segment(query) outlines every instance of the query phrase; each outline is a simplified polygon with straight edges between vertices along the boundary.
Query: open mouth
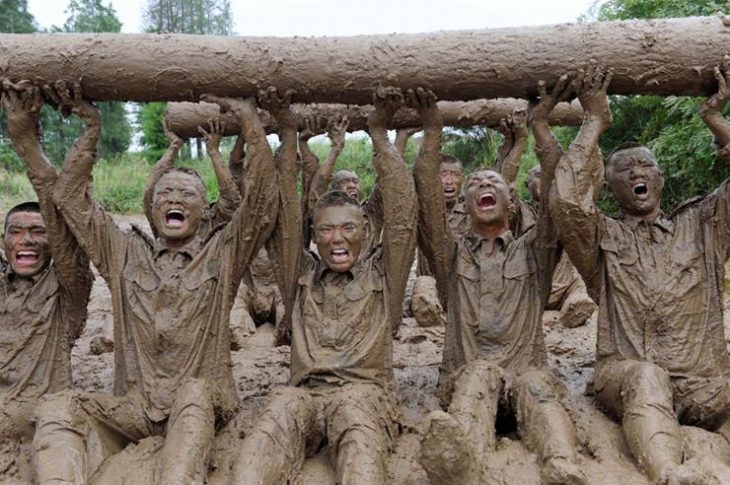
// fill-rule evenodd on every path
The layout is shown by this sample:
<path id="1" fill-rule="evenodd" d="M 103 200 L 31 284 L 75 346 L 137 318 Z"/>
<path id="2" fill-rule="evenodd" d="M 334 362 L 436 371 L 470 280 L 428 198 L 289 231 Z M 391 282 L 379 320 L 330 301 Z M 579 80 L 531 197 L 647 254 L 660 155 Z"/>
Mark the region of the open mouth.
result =
<path id="1" fill-rule="evenodd" d="M 633 192 L 636 197 L 640 199 L 646 199 L 648 196 L 648 188 L 646 184 L 647 183 L 639 182 L 633 186 Z"/>
<path id="2" fill-rule="evenodd" d="M 165 215 L 165 222 L 168 227 L 173 228 L 181 228 L 185 221 L 185 217 L 184 213 L 180 210 L 174 209 L 170 209 Z"/>
<path id="3" fill-rule="evenodd" d="M 15 258 L 18 265 L 22 267 L 27 267 L 35 265 L 38 261 L 38 254 L 34 251 L 25 250 L 23 251 L 18 251 Z"/>
<path id="4" fill-rule="evenodd" d="M 477 200 L 477 205 L 479 209 L 484 210 L 489 210 L 495 208 L 497 201 L 495 195 L 490 193 L 486 193 L 479 196 Z"/>
<path id="5" fill-rule="evenodd" d="M 358 199 L 358 193 L 357 189 L 351 189 L 346 192 L 349 196 L 356 200 Z"/>
<path id="6" fill-rule="evenodd" d="M 349 250 L 342 248 L 335 248 L 330 253 L 332 261 L 336 263 L 342 263 L 348 261 L 349 255 Z"/>
<path id="7" fill-rule="evenodd" d="M 456 194 L 456 189 L 452 187 L 444 187 L 443 192 L 444 190 L 444 194 L 447 198 L 454 197 Z"/>

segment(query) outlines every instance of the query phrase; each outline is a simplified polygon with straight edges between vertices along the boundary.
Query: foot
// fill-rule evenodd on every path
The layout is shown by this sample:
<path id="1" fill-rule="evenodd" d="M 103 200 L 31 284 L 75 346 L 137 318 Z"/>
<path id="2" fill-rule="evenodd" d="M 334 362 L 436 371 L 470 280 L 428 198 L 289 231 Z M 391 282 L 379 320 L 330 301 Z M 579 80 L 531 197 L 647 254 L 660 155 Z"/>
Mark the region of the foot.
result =
<path id="1" fill-rule="evenodd" d="M 481 483 L 480 476 L 480 462 L 474 454 L 467 440 L 462 427 L 454 417 L 442 411 L 435 411 L 429 414 L 427 429 L 421 441 L 421 451 L 420 462 L 427 474 L 431 483 L 435 485 L 442 485 L 458 483 Z"/>
<path id="2" fill-rule="evenodd" d="M 584 325 L 592 315 L 596 308 L 596 306 L 592 300 L 587 298 L 573 301 L 567 301 L 561 310 L 557 321 L 565 328 L 575 328 Z"/>
<path id="3" fill-rule="evenodd" d="M 541 471 L 542 485 L 586 485 L 588 482 L 587 478 L 577 464 L 566 458 L 554 458 L 547 461 L 544 465 Z"/>

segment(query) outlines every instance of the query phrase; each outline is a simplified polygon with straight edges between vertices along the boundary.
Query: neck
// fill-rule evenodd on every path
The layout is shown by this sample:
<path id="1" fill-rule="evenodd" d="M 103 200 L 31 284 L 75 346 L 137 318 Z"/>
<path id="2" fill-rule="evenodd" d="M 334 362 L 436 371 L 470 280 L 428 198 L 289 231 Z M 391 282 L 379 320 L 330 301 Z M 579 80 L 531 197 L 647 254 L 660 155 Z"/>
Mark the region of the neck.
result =
<path id="1" fill-rule="evenodd" d="M 454 200 L 447 200 L 446 202 L 446 206 L 447 212 L 450 212 L 452 210 L 456 203 L 456 199 L 452 199 Z"/>
<path id="2" fill-rule="evenodd" d="M 652 211 L 646 214 L 624 213 L 632 217 L 643 220 L 644 222 L 651 223 L 655 222 L 659 218 L 661 211 L 659 203 Z"/>
<path id="3" fill-rule="evenodd" d="M 191 237 L 183 239 L 172 239 L 161 237 L 160 240 L 165 247 L 175 250 L 179 249 L 189 244 L 193 240 L 195 235 L 191 236 Z"/>
<path id="4" fill-rule="evenodd" d="M 472 225 L 472 231 L 477 234 L 487 239 L 492 240 L 496 238 L 508 230 L 509 226 L 507 217 L 498 222 L 487 223 L 483 222 L 474 222 Z"/>

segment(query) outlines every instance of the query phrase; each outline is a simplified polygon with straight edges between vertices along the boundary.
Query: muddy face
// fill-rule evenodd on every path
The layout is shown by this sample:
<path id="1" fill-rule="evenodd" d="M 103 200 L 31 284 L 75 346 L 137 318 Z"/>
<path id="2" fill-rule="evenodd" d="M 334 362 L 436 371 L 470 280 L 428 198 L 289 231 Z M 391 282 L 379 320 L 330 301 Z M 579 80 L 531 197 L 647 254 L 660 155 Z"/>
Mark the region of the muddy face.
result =
<path id="1" fill-rule="evenodd" d="M 3 248 L 7 259 L 13 272 L 21 277 L 33 277 L 47 267 L 51 260 L 51 256 L 45 224 L 40 213 L 32 212 L 16 212 L 10 215 L 6 225 L 7 229 L 3 239 Z"/>
<path id="2" fill-rule="evenodd" d="M 527 184 L 527 188 L 531 195 L 532 200 L 535 202 L 540 202 L 541 198 L 541 185 L 540 181 L 541 177 L 541 170 L 539 166 L 538 166 L 530 170 L 528 177 Z"/>
<path id="3" fill-rule="evenodd" d="M 444 196 L 447 204 L 455 203 L 460 194 L 463 182 L 463 170 L 461 164 L 453 162 L 442 162 L 440 166 L 440 171 L 439 173 L 444 193 Z"/>
<path id="4" fill-rule="evenodd" d="M 503 222 L 508 216 L 510 202 L 509 187 L 498 173 L 490 170 L 473 172 L 469 177 L 465 200 L 467 210 L 471 217 L 473 224 L 494 224 Z"/>
<path id="5" fill-rule="evenodd" d="M 660 203 L 663 184 L 663 178 L 660 170 L 655 161 L 647 157 L 621 156 L 613 158 L 608 167 L 607 177 L 610 190 L 612 191 L 622 211 L 630 215 L 643 216 L 650 215 L 658 211 Z"/>
<path id="6" fill-rule="evenodd" d="M 317 210 L 314 216 L 314 240 L 321 258 L 330 269 L 337 272 L 345 272 L 350 270 L 359 257 L 365 236 L 365 221 L 361 208 L 350 205 L 343 206 L 328 206 Z"/>
<path id="7" fill-rule="evenodd" d="M 331 189 L 345 192 L 351 197 L 359 202 L 362 193 L 362 189 L 359 178 L 354 172 L 347 170 L 340 170 L 332 176 Z"/>
<path id="8" fill-rule="evenodd" d="M 153 222 L 158 233 L 161 237 L 170 241 L 185 243 L 194 237 L 200 225 L 206 205 L 204 189 L 199 179 L 192 175 L 184 172 L 172 171 L 163 175 L 155 186 L 153 200 Z"/>

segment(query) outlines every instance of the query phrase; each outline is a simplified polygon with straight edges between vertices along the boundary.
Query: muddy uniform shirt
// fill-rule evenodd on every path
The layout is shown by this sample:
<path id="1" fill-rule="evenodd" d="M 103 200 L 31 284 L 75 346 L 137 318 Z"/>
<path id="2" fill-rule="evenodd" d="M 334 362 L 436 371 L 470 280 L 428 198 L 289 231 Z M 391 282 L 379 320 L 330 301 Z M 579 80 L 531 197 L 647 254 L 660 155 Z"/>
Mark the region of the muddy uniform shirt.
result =
<path id="1" fill-rule="evenodd" d="M 449 288 L 448 323 L 454 330 L 446 334 L 455 340 L 455 345 L 444 345 L 456 353 L 452 356 L 444 355 L 444 370 L 448 373 L 476 359 L 482 359 L 518 373 L 530 367 L 541 367 L 547 364 L 542 325 L 542 311 L 551 276 L 559 251 L 539 240 L 537 228 L 533 228 L 515 241 L 510 230 L 491 242 L 473 233 L 456 236 L 451 252 L 451 272 Z"/>
<path id="2" fill-rule="evenodd" d="M 591 217 L 596 225 L 600 250 L 595 269 L 603 284 L 592 291 L 600 291 L 597 350 L 597 361 L 630 359 L 653 362 L 667 370 L 672 377 L 708 377 L 728 374 L 728 357 L 723 326 L 724 267 L 730 245 L 730 190 L 727 180 L 715 193 L 703 199 L 686 204 L 668 218 L 660 217 L 654 224 L 628 217 L 617 219 L 596 215 Z"/>
<path id="3" fill-rule="evenodd" d="M 206 242 L 197 238 L 181 249 L 171 250 L 139 231 L 122 232 L 105 212 L 90 199 L 85 187 L 87 176 L 74 178 L 81 187 L 64 187 L 64 216 L 111 289 L 114 315 L 115 371 L 114 393 L 119 396 L 135 390 L 147 400 L 149 417 L 159 422 L 168 412 L 176 391 L 187 377 L 207 379 L 213 390 L 213 399 L 222 415 L 229 416 L 236 408 L 237 396 L 231 371 L 229 323 L 229 315 L 238 286 L 249 263 L 270 233 L 277 209 L 273 169 L 260 167 L 264 174 L 243 201 L 240 211 L 248 211 L 246 218 L 237 213 L 231 222 L 213 233 Z"/>
<path id="4" fill-rule="evenodd" d="M 323 383 L 341 385 L 349 382 L 374 383 L 383 387 L 392 380 L 392 337 L 389 310 L 389 293 L 382 260 L 382 250 L 378 249 L 370 258 L 361 260 L 347 273 L 339 273 L 329 270 L 324 263 L 311 253 L 306 253 L 303 260 L 293 314 L 292 355 L 291 372 L 293 385 L 303 385 Z"/>
<path id="5" fill-rule="evenodd" d="M 9 265 L 0 258 L 0 400 L 16 398 L 37 398 L 45 394 L 71 388 L 73 384 L 71 370 L 71 350 L 75 341 L 83 330 L 86 321 L 87 309 L 93 278 L 88 260 L 51 202 L 54 179 L 45 182 L 30 176 L 41 202 L 41 211 L 46 227 L 53 260 L 48 268 L 32 278 L 21 278 L 14 274 Z"/>
<path id="6" fill-rule="evenodd" d="M 448 218 L 448 223 L 450 228 L 454 234 L 465 234 L 469 232 L 471 228 L 471 222 L 470 217 L 466 211 L 463 197 L 460 197 L 449 213 Z M 417 257 L 417 275 L 420 276 L 427 275 L 431 277 L 432 273 L 428 265 L 428 261 L 419 247 Z"/>

